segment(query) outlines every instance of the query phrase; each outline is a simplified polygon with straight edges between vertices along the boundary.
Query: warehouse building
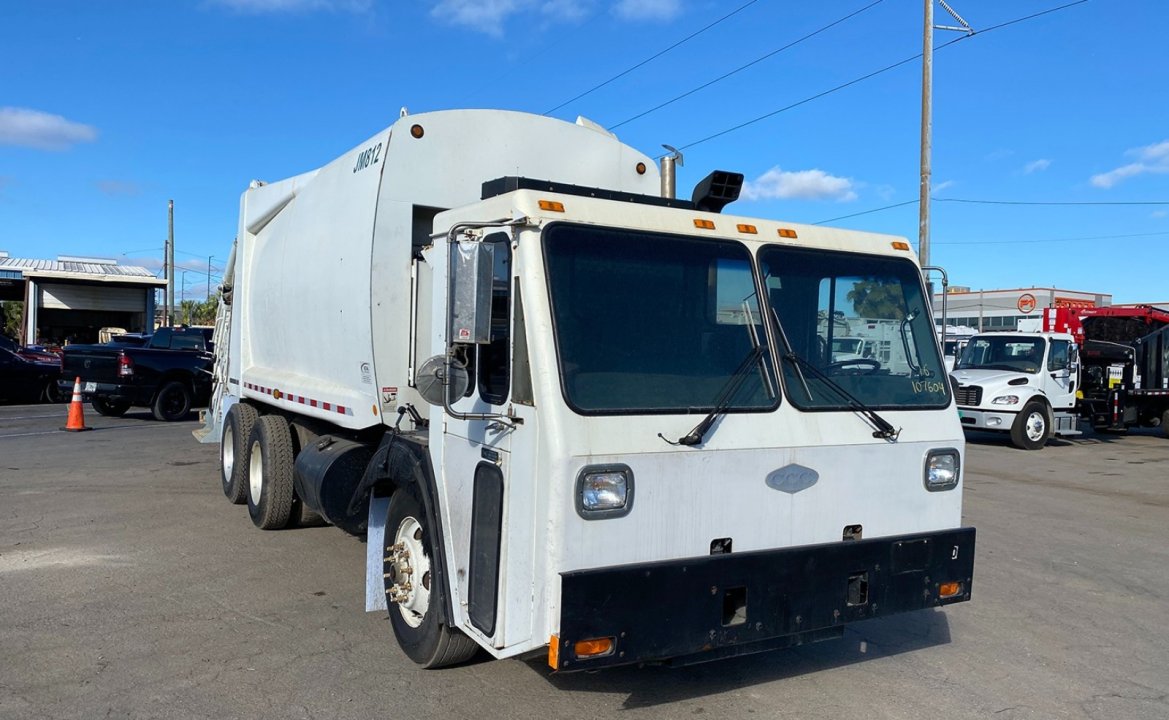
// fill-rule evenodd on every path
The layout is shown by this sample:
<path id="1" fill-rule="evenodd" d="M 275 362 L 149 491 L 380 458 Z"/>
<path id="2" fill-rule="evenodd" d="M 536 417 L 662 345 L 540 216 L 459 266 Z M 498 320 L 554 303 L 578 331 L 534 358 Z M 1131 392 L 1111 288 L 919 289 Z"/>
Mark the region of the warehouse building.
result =
<path id="1" fill-rule="evenodd" d="M 950 286 L 945 297 L 948 326 L 966 326 L 981 331 L 1017 330 L 1019 321 L 1042 319 L 1044 308 L 1063 308 L 1082 309 L 1113 305 L 1111 294 L 1079 291 L 1048 287 L 984 290 L 972 290 L 968 287 Z M 935 294 L 933 307 L 935 322 L 939 327 L 942 322 L 942 295 Z"/>
<path id="2" fill-rule="evenodd" d="M 98 342 L 100 328 L 115 327 L 131 332 L 152 332 L 154 325 L 156 289 L 165 288 L 167 283 L 143 267 L 119 265 L 116 260 L 96 258 L 60 256 L 55 260 L 11 258 L 7 252 L 0 251 L 0 301 L 24 303 L 24 316 L 19 343 L 61 345 L 67 342 Z"/>

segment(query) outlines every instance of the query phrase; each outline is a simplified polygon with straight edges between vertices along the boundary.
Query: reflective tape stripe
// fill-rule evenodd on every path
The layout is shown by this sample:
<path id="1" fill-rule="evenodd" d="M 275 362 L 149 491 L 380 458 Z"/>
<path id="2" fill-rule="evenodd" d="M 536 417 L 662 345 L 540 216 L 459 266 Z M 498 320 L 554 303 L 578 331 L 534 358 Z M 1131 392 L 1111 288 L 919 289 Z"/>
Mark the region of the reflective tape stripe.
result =
<path id="1" fill-rule="evenodd" d="M 247 389 L 269 396 L 276 400 L 299 404 L 322 409 L 328 412 L 334 412 L 344 415 L 353 415 L 353 409 L 345 406 L 284 392 L 279 390 L 246 382 L 242 385 Z"/>

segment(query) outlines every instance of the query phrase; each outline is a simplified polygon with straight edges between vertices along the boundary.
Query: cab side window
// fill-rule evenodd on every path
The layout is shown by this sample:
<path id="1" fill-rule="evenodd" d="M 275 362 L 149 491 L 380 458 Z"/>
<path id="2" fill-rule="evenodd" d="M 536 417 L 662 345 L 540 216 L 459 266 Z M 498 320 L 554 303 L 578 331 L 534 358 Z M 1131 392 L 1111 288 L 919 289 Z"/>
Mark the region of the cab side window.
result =
<path id="1" fill-rule="evenodd" d="M 1063 370 L 1069 368 L 1069 341 L 1053 340 L 1051 343 L 1051 348 L 1048 363 L 1048 370 L 1051 371 Z"/>

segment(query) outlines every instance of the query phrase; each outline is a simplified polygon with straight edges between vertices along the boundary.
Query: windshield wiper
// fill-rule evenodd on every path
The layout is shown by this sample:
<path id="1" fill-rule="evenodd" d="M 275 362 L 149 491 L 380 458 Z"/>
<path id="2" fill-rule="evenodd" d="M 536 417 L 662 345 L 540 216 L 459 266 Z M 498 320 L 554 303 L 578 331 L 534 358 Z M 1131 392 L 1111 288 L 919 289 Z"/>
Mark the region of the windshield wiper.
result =
<path id="1" fill-rule="evenodd" d="M 919 315 L 919 309 L 914 309 L 902 319 L 899 328 L 904 351 L 906 356 L 906 360 L 912 374 L 921 377 L 929 377 L 933 374 L 920 363 L 921 358 L 916 343 L 911 347 L 907 330 L 911 322 Z"/>
<path id="2" fill-rule="evenodd" d="M 705 435 L 713 425 L 716 420 L 728 410 L 735 396 L 752 370 L 763 356 L 765 345 L 757 341 L 755 345 L 728 379 L 717 397 L 715 406 L 689 433 L 681 437 L 676 441 L 669 440 L 659 432 L 657 436 L 672 445 L 694 446 L 702 443 Z"/>
<path id="3" fill-rule="evenodd" d="M 813 396 L 800 367 L 806 367 L 809 371 L 848 403 L 848 408 L 860 415 L 874 428 L 873 437 L 894 441 L 898 439 L 901 430 L 894 427 L 875 411 L 853 396 L 812 363 L 796 354 L 794 352 L 776 312 L 772 307 L 770 315 L 778 336 L 782 340 L 785 352 L 781 358 L 791 362 L 809 399 Z"/>

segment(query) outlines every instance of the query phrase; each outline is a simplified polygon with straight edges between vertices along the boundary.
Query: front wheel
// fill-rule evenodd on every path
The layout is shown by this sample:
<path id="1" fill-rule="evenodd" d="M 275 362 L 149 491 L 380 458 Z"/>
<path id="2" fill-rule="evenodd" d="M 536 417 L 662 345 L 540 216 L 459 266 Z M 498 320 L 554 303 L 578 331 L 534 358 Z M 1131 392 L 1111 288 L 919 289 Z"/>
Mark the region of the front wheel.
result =
<path id="1" fill-rule="evenodd" d="M 465 661 L 474 655 L 479 647 L 463 633 L 442 623 L 439 616 L 446 595 L 441 583 L 436 580 L 431 561 L 434 551 L 435 543 L 415 488 L 411 486 L 397 489 L 390 500 L 385 529 L 386 552 L 383 565 L 385 588 L 391 624 L 399 645 L 410 659 L 425 668 L 437 668 Z"/>
<path id="2" fill-rule="evenodd" d="M 164 384 L 159 391 L 152 406 L 152 411 L 155 418 L 160 421 L 170 422 L 184 419 L 191 410 L 192 400 L 190 391 L 184 382 L 173 380 Z"/>
<path id="3" fill-rule="evenodd" d="M 1047 441 L 1049 428 L 1047 409 L 1040 401 L 1030 401 L 1024 405 L 1023 409 L 1016 418 L 1010 431 L 1012 442 L 1016 447 L 1027 450 L 1037 450 L 1043 448 Z"/>

